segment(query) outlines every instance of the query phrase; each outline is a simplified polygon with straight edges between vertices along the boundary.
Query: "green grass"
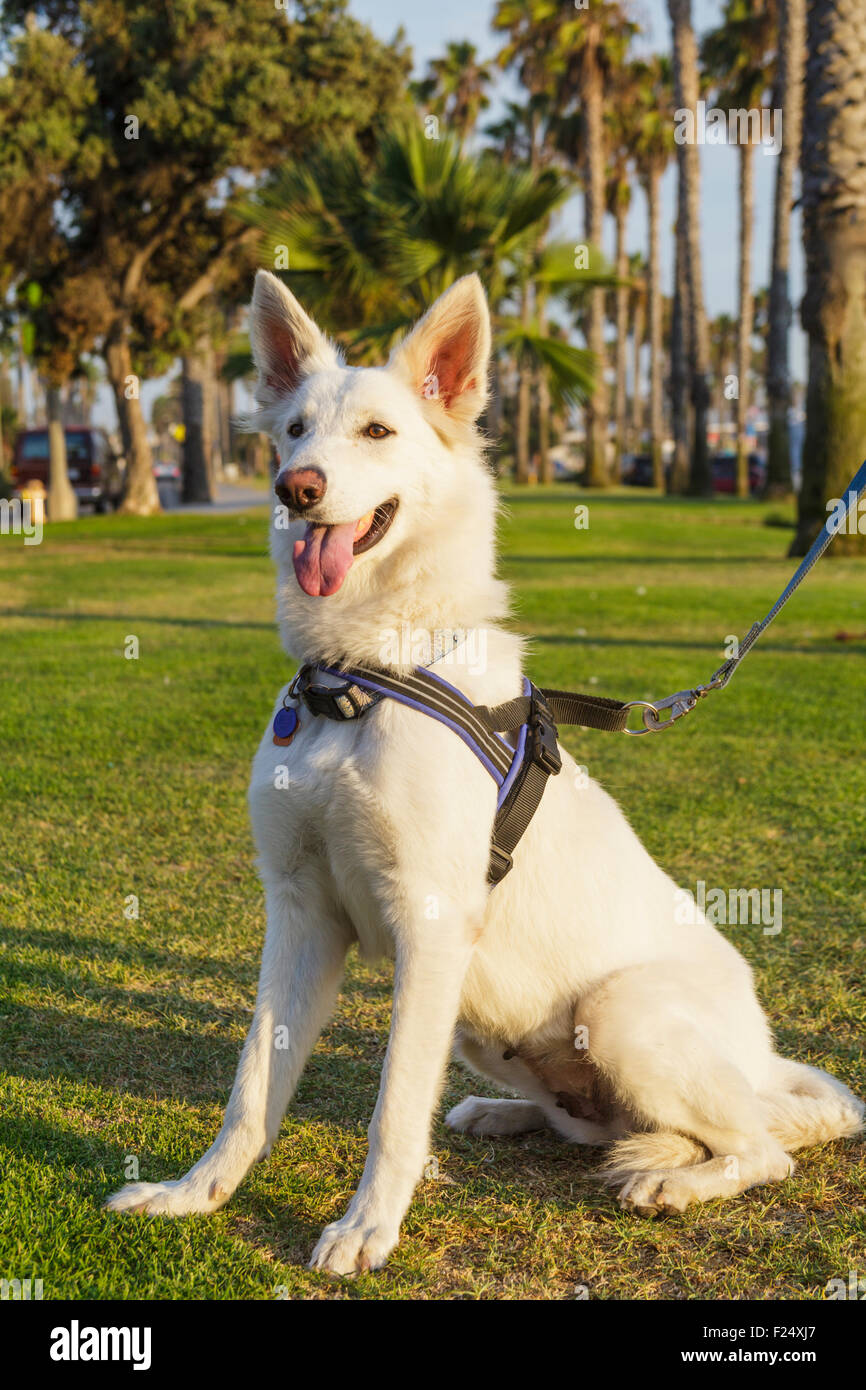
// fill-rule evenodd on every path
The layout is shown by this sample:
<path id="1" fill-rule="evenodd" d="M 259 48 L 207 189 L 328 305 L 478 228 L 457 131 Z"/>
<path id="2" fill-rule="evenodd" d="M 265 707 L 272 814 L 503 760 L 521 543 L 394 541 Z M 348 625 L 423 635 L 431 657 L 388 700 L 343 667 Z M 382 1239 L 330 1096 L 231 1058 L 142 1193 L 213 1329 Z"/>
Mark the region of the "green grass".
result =
<path id="1" fill-rule="evenodd" d="M 87 519 L 47 529 L 42 547 L 0 537 L 2 808 L 0 819 L 0 1167 L 0 1277 L 43 1278 L 45 1298 L 273 1298 L 278 1287 L 304 1298 L 569 1298 L 583 1284 L 594 1298 L 818 1298 L 827 1279 L 865 1265 L 863 1146 L 841 1142 L 804 1154 L 791 1181 L 652 1224 L 621 1212 L 594 1178 L 597 1160 L 544 1135 L 482 1141 L 434 1130 L 440 1178 L 421 1182 L 389 1268 L 348 1283 L 305 1270 L 319 1228 L 341 1214 L 360 1175 L 390 1014 L 390 971 L 352 962 L 338 1012 L 313 1054 L 269 1164 L 257 1167 L 221 1214 L 176 1223 L 109 1217 L 100 1206 L 134 1159 L 144 1180 L 180 1175 L 215 1136 L 253 1004 L 263 922 L 244 799 L 249 762 L 286 669 L 272 622 L 272 585 L 263 510 L 237 516 Z M 635 739 L 568 730 L 565 743 L 620 800 L 650 849 L 683 885 L 782 887 L 785 925 L 776 937 L 750 925 L 726 929 L 751 962 L 783 1051 L 826 1066 L 863 1092 L 866 799 L 863 716 L 866 687 L 866 569 L 861 561 L 825 559 L 728 687 L 665 736 Z M 720 663 L 725 635 L 744 634 L 789 578 L 788 531 L 764 525 L 761 505 L 590 496 L 589 530 L 572 525 L 579 492 L 538 489 L 508 494 L 503 527 L 504 571 L 515 587 L 515 625 L 533 636 L 529 670 L 538 682 L 630 698 L 662 695 L 706 679 Z M 451 1070 L 445 1100 L 452 1104 L 478 1084 Z M 139 637 L 139 660 L 121 655 L 128 634 Z M 137 920 L 123 915 L 129 894 L 140 899 Z"/>

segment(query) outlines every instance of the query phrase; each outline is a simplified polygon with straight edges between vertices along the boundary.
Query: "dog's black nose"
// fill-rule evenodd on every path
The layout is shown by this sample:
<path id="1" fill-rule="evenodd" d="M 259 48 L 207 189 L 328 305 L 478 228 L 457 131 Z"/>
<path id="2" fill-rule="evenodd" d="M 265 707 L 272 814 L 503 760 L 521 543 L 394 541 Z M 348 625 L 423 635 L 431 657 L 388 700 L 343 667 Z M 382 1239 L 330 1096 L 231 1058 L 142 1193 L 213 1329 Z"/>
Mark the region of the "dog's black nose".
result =
<path id="1" fill-rule="evenodd" d="M 318 468 L 308 467 L 294 470 L 285 470 L 278 475 L 274 487 L 275 494 L 284 505 L 295 512 L 302 512 L 320 501 L 325 494 L 327 483 L 324 475 Z"/>

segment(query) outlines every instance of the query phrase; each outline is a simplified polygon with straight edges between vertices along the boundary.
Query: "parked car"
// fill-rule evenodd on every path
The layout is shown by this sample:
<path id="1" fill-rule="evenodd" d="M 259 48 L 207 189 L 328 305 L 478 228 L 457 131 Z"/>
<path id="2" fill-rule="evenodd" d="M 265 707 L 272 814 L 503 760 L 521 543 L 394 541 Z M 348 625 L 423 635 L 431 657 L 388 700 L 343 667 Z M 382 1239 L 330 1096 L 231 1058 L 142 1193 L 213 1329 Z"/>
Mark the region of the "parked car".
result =
<path id="1" fill-rule="evenodd" d="M 626 455 L 623 462 L 622 473 L 622 482 L 627 485 L 641 487 L 650 487 L 654 486 L 652 457 L 648 454 Z"/>
<path id="2" fill-rule="evenodd" d="M 180 486 L 182 479 L 180 467 L 174 462 L 158 457 L 153 462 L 153 475 L 157 482 L 173 483 Z"/>
<path id="3" fill-rule="evenodd" d="M 103 512 L 119 503 L 122 487 L 122 470 L 120 460 L 111 447 L 107 434 L 103 429 L 84 427 L 66 427 L 65 433 L 69 479 L 79 502 L 92 504 L 97 512 Z M 39 480 L 47 489 L 49 485 L 49 437 L 47 428 L 20 430 L 16 440 L 11 473 L 12 483 L 18 489 Z"/>
<path id="4" fill-rule="evenodd" d="M 732 494 L 736 492 L 736 456 L 732 451 L 711 456 L 712 483 L 714 492 L 719 493 Z M 750 495 L 758 495 L 762 493 L 766 482 L 766 465 L 759 455 L 753 452 L 748 454 L 749 485 Z"/>

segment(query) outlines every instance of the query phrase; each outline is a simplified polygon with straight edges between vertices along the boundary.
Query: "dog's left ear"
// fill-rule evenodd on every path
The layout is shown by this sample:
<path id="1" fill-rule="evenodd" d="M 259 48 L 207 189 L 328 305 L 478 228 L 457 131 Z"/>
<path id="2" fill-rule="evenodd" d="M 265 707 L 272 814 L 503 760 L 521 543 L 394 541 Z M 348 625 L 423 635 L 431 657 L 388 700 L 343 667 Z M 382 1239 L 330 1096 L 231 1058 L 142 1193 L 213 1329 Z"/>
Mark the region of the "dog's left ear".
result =
<path id="1" fill-rule="evenodd" d="M 487 375 L 490 350 L 490 318 L 485 294 L 478 274 L 470 274 L 456 281 L 435 303 L 392 354 L 389 364 L 425 400 L 438 403 L 451 419 L 472 425 L 482 411 L 488 394 Z"/>
<path id="2" fill-rule="evenodd" d="M 265 270 L 259 270 L 256 276 L 250 314 L 250 333 L 252 352 L 257 371 L 256 398 L 261 406 L 273 405 L 295 390 L 304 376 L 312 371 L 337 365 L 338 359 L 334 347 L 305 312 L 295 297 L 276 276 Z"/>

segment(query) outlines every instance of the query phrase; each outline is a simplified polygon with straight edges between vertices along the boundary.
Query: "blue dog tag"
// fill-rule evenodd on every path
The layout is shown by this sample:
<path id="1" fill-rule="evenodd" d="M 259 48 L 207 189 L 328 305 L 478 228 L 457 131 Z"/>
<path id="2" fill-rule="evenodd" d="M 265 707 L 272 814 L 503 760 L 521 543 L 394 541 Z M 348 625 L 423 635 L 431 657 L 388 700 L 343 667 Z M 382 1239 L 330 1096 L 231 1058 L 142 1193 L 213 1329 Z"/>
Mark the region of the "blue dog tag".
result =
<path id="1" fill-rule="evenodd" d="M 273 740 L 275 744 L 286 745 L 290 743 L 298 727 L 299 721 L 297 711 L 293 708 L 282 707 L 277 713 L 273 722 Z"/>

